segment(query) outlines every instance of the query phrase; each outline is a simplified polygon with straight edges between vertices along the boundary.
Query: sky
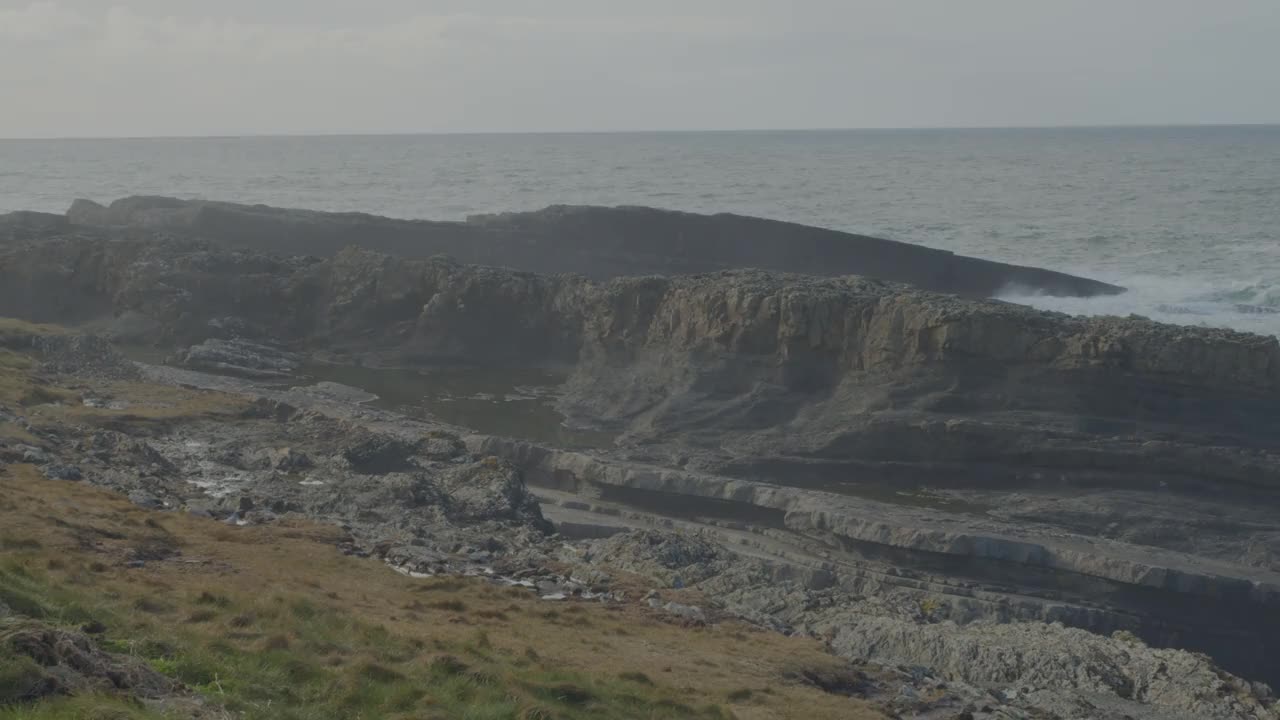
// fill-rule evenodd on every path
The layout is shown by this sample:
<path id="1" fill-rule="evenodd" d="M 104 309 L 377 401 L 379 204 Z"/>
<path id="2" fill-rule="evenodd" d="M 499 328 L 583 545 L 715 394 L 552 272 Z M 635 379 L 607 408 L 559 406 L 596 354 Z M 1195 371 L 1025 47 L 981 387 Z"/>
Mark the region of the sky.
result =
<path id="1" fill-rule="evenodd" d="M 595 0 L 0 0 L 0 137 L 84 137 L 278 134 L 1105 125 L 1280 122 L 1280 0 Z"/>

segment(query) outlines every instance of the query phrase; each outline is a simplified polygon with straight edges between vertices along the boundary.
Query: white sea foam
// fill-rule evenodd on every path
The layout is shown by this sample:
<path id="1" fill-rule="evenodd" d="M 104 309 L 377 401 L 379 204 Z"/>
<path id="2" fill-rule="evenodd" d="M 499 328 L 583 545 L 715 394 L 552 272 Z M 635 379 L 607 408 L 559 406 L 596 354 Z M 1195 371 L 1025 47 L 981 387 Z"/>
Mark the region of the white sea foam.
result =
<path id="1" fill-rule="evenodd" d="M 998 299 L 1074 315 L 1108 315 L 1119 316 L 1138 315 L 1162 322 L 1184 325 L 1225 328 L 1267 335 L 1280 335 L 1280 284 L 1266 281 L 1241 281 L 1230 283 L 1216 283 L 1188 278 L 1165 278 L 1146 276 L 1097 278 L 1129 289 L 1120 295 L 1085 298 L 1054 297 L 1013 289 L 1000 294 Z"/>
<path id="2" fill-rule="evenodd" d="M 734 212 L 886 237 L 980 258 L 1046 268 L 1112 281 L 1132 289 L 1120 297 L 1074 300 L 1007 294 L 1006 298 L 1071 313 L 1139 314 L 1169 322 L 1229 327 L 1270 334 L 1280 332 L 1280 318 L 1264 311 L 1280 307 L 1280 126 L 801 132 L 240 138 L 139 140 L 0 141 L 0 210 L 64 211 L 76 196 L 108 201 L 126 194 L 162 194 L 325 210 L 353 210 L 396 217 L 462 220 L 469 214 L 536 209 L 552 204 L 647 205 L 709 213 Z"/>

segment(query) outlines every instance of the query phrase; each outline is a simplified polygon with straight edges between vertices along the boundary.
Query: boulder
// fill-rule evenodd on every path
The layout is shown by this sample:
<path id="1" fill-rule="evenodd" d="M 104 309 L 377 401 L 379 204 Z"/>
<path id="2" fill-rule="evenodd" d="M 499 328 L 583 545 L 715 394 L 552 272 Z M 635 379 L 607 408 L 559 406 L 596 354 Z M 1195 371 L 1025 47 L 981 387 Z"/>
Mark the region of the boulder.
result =
<path id="1" fill-rule="evenodd" d="M 712 539 L 691 534 L 653 530 L 634 530 L 614 535 L 593 545 L 591 553 L 593 563 L 652 578 L 670 586 L 698 583 L 724 571 L 736 562 L 737 558 L 725 550 L 721 544 Z"/>
<path id="2" fill-rule="evenodd" d="M 489 521 L 500 521 L 526 524 L 547 530 L 550 526 L 543 518 L 536 499 L 529 493 L 518 470 L 511 464 L 487 457 L 483 461 L 450 467 L 438 476 L 437 485 L 446 497 L 447 513 L 451 520 L 462 523 Z"/>
<path id="3" fill-rule="evenodd" d="M 411 459 L 416 449 L 413 444 L 391 436 L 368 433 L 364 433 L 351 441 L 341 451 L 342 456 L 356 472 L 368 474 L 382 474 L 407 470 L 414 467 Z"/>
<path id="4" fill-rule="evenodd" d="M 244 376 L 264 379 L 289 377 L 299 368 L 301 357 L 268 345 L 242 340 L 226 340 L 213 338 L 191 347 L 178 355 L 179 364 L 196 369 L 226 372 Z"/>
<path id="5" fill-rule="evenodd" d="M 924 665 L 950 679 L 1003 690 L 1010 699 L 1021 699 L 1040 706 L 1069 710 L 1077 698 L 1106 702 L 1108 696 L 1150 707 L 1166 718 L 1233 720 L 1274 718 L 1280 715 L 1269 690 L 1220 671 L 1205 656 L 1178 650 L 1150 648 L 1140 642 L 1117 640 L 1054 624 L 1024 624 L 961 626 L 953 624 L 915 624 L 901 619 L 834 613 L 828 624 L 814 628 L 825 635 L 839 653 L 889 664 Z"/>
<path id="6" fill-rule="evenodd" d="M 68 481 L 78 481 L 83 479 L 83 473 L 79 467 L 72 465 L 62 465 L 54 464 L 43 468 L 44 475 L 50 479 Z"/>

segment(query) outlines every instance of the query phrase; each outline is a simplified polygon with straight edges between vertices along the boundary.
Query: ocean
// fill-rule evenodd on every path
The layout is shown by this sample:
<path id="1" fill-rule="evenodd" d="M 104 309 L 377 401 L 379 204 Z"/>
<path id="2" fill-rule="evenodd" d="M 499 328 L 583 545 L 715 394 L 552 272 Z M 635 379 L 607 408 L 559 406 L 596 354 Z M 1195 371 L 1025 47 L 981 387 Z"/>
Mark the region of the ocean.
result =
<path id="1" fill-rule="evenodd" d="M 328 210 L 358 211 L 404 218 L 461 219 L 469 214 L 539 208 L 551 204 L 645 205 L 702 212 L 733 212 L 805 223 L 900 240 L 991 259 L 1056 269 L 1125 285 L 1130 293 L 1099 299 L 1003 298 L 1075 314 L 1138 314 L 1168 322 L 1280 334 L 1280 126 L 1213 127 L 641 133 L 595 134 L 243 137 L 187 139 L 0 140 L 0 212 L 22 209 L 62 212 L 78 196 L 105 202 L 130 194 L 159 194 Z"/>

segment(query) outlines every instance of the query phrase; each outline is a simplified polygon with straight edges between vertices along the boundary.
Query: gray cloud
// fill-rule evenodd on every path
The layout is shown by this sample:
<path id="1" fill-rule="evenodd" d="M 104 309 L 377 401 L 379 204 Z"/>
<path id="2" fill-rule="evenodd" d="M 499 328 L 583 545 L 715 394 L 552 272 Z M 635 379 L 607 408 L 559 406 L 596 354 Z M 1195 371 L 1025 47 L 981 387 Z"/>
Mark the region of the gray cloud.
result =
<path id="1" fill-rule="evenodd" d="M 1271 91 L 1280 61 L 1280 7 L 1272 0 L 1070 0 L 1030 2 L 1023 0 L 793 0 L 654 0 L 644 3 L 571 0 L 414 1 L 410 0 L 225 0 L 215 3 L 181 0 L 0 0 L 0 82 L 5 100 L 0 137 L 278 133 L 1080 124 L 1280 121 L 1280 96 Z"/>

